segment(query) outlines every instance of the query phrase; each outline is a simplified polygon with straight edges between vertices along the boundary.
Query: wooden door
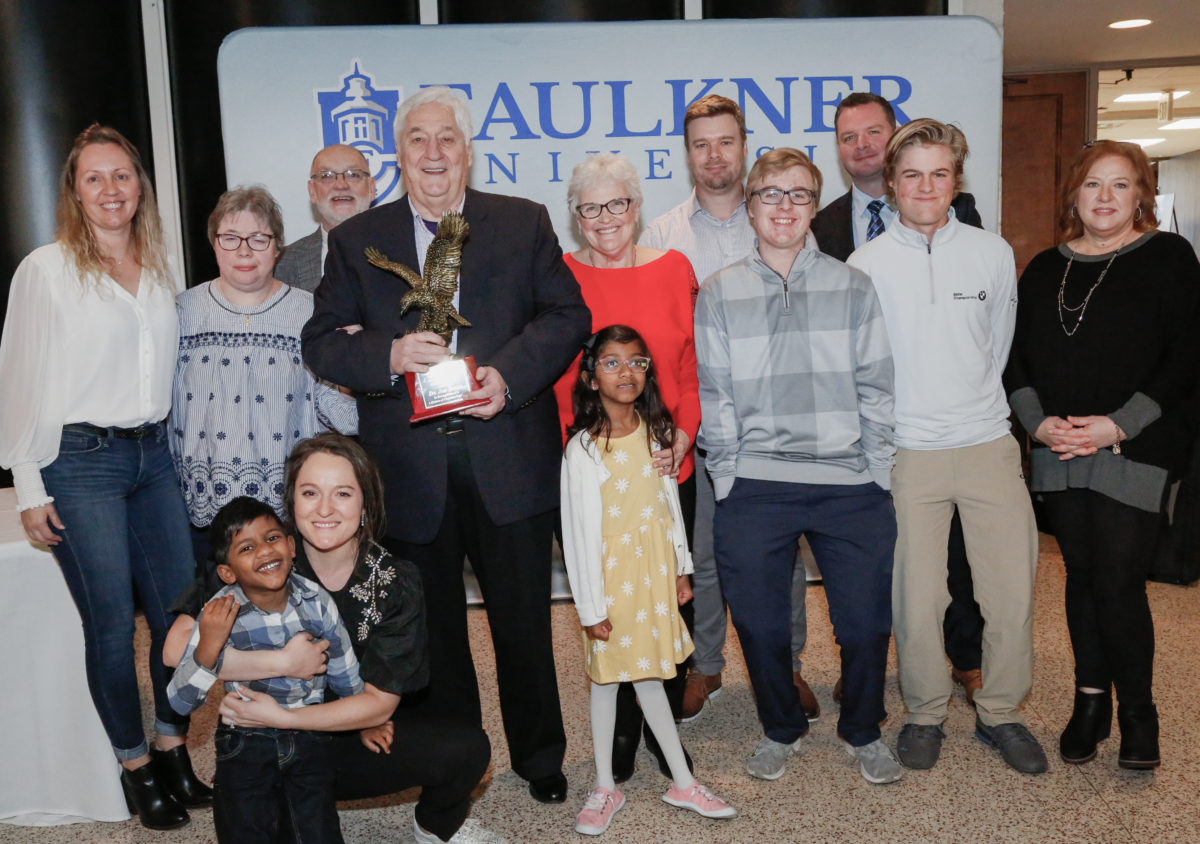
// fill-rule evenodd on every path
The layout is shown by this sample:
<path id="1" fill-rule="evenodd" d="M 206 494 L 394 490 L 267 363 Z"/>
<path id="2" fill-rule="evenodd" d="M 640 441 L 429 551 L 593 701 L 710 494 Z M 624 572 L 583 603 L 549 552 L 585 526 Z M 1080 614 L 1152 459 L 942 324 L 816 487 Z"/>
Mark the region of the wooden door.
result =
<path id="1" fill-rule="evenodd" d="M 1087 72 L 1078 72 L 1005 76 L 1004 83 L 1002 142 L 1001 233 L 1014 249 L 1018 275 L 1036 254 L 1056 244 L 1055 224 L 1058 193 L 1070 162 L 1085 142 L 1087 127 Z"/>

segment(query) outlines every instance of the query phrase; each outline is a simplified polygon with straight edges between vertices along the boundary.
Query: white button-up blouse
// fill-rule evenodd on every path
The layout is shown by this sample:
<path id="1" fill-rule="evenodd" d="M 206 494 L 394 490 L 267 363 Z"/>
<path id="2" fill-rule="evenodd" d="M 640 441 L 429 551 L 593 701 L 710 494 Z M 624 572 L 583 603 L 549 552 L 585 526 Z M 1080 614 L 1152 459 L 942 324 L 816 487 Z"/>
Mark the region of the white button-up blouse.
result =
<path id="1" fill-rule="evenodd" d="M 19 264 L 12 281 L 0 350 L 0 465 L 12 469 L 20 510 L 49 502 L 39 471 L 57 458 L 63 425 L 86 422 L 98 426 L 134 427 L 164 419 L 168 415 L 178 336 L 175 300 L 177 272 L 163 280 L 144 270 L 136 298 L 107 275 L 83 282 L 66 250 L 56 242 L 33 251 Z"/>

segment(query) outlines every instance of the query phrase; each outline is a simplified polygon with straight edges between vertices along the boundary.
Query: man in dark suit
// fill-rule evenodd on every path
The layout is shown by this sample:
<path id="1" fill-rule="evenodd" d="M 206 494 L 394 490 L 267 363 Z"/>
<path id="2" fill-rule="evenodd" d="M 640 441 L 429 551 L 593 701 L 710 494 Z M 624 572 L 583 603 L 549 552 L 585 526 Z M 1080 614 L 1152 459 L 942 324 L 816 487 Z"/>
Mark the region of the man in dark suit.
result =
<path id="1" fill-rule="evenodd" d="M 821 251 L 843 261 L 857 248 L 884 230 L 896 217 L 896 212 L 886 204 L 883 177 L 884 151 L 897 126 L 892 105 L 884 97 L 864 92 L 855 92 L 844 98 L 835 111 L 835 132 L 840 162 L 852 179 L 852 189 L 820 210 L 811 227 Z M 982 224 L 973 195 L 963 192 L 954 199 L 952 206 L 959 221 L 981 228 Z M 880 218 L 876 228 L 871 228 L 875 217 Z"/>
<path id="2" fill-rule="evenodd" d="M 470 561 L 485 600 L 496 656 L 501 710 L 514 771 L 529 781 L 532 795 L 543 802 L 563 802 L 567 783 L 561 772 L 565 741 L 557 690 L 549 614 L 552 530 L 559 499 L 560 433 L 551 387 L 590 332 L 591 316 L 567 266 L 543 205 L 467 189 L 473 129 L 464 103 L 447 88 L 425 88 L 399 106 L 395 142 L 408 195 L 398 201 L 366 211 L 331 231 L 324 278 L 315 295 L 315 311 L 302 334 L 304 359 L 316 373 L 358 393 L 361 440 L 379 464 L 385 482 L 389 549 L 419 566 L 425 591 L 432 669 L 427 708 L 440 715 L 481 723 L 480 700 L 468 638 L 462 568 L 464 556 Z M 402 318 L 400 301 L 410 287 L 399 277 L 368 264 L 363 250 L 372 246 L 392 260 L 423 271 L 424 256 L 443 211 L 461 210 L 471 229 L 463 248 L 456 308 L 472 325 L 457 330 L 448 345 L 433 332 L 413 332 L 419 318 L 415 309 Z M 413 408 L 403 377 L 445 360 L 453 352 L 476 357 L 481 388 L 468 395 L 488 403 L 427 423 L 409 424 Z M 337 329 L 346 325 L 364 326 L 352 334 Z"/>
<path id="3" fill-rule="evenodd" d="M 375 198 L 375 184 L 365 157 L 354 147 L 336 143 L 319 151 L 311 164 L 308 186 L 309 199 L 320 224 L 316 231 L 288 245 L 275 270 L 275 277 L 286 284 L 313 292 L 321 280 L 329 231 L 344 221 L 368 209 Z"/>
<path id="4" fill-rule="evenodd" d="M 884 167 L 886 147 L 896 129 L 895 111 L 885 98 L 867 92 L 854 92 L 840 102 L 835 113 L 835 131 L 840 162 L 852 179 L 851 190 L 821 209 L 811 227 L 821 251 L 843 261 L 857 248 L 880 234 L 896 220 L 897 214 L 885 201 Z M 982 686 L 981 674 L 983 619 L 974 595 L 960 519 L 956 509 L 951 524 L 948 552 L 948 584 L 952 600 L 944 619 L 945 648 L 952 664 L 952 676 L 964 689 L 968 702 L 973 702 L 974 692 Z M 972 194 L 961 192 L 952 201 L 951 206 L 958 221 L 983 228 Z"/>

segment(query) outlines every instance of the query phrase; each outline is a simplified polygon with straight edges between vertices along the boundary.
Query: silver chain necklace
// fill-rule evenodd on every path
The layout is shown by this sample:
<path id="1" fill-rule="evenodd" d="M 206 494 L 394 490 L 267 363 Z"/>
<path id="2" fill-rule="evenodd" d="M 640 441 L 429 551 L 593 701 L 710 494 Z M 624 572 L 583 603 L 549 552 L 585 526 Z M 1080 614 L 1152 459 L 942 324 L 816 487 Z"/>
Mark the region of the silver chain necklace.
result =
<path id="1" fill-rule="evenodd" d="M 1057 299 L 1059 323 L 1067 337 L 1072 337 L 1079 329 L 1083 322 L 1087 307 L 1093 294 L 1101 284 L 1120 251 L 1119 247 L 1111 257 L 1095 283 L 1091 286 L 1083 300 L 1079 305 L 1072 307 L 1065 304 L 1064 297 L 1067 278 L 1076 253 L 1072 250 L 1060 284 Z M 1073 327 L 1068 330 L 1064 317 L 1064 311 L 1072 313 L 1078 313 L 1078 317 Z"/>

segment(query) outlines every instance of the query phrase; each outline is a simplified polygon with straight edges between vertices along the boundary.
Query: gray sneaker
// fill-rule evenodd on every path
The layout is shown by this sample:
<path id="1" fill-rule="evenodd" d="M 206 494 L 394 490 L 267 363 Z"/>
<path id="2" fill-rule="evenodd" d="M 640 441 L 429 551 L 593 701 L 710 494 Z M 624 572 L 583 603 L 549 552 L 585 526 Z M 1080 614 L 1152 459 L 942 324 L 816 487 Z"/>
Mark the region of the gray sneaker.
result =
<path id="1" fill-rule="evenodd" d="M 897 751 L 900 762 L 907 768 L 921 770 L 931 769 L 937 763 L 945 734 L 941 725 L 922 725 L 909 723 L 905 725 L 900 732 L 897 743 Z"/>
<path id="2" fill-rule="evenodd" d="M 998 748 L 1005 762 L 1014 769 L 1022 773 L 1031 774 L 1038 774 L 1046 772 L 1048 768 L 1047 759 L 1040 745 L 1025 726 L 1019 723 L 1007 723 L 988 727 L 977 718 L 976 725 L 976 737 L 987 745 Z"/>
<path id="3" fill-rule="evenodd" d="M 753 777 L 766 780 L 776 780 L 784 773 L 788 760 L 799 751 L 801 738 L 790 744 L 776 742 L 764 736 L 758 743 L 755 749 L 747 761 L 746 770 Z"/>
<path id="4" fill-rule="evenodd" d="M 898 781 L 902 775 L 902 769 L 892 752 L 882 740 L 878 739 L 866 745 L 858 747 L 845 744 L 848 755 L 858 760 L 862 776 L 869 782 L 876 784 L 886 784 Z"/>

